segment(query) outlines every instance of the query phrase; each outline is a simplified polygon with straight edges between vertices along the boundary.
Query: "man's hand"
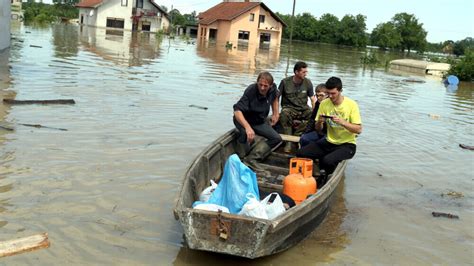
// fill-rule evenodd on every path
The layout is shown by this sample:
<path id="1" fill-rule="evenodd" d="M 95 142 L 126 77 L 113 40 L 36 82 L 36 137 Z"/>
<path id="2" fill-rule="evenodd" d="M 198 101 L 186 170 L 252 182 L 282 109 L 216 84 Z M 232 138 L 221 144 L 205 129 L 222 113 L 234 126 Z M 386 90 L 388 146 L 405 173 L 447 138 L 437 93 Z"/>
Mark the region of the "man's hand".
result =
<path id="1" fill-rule="evenodd" d="M 277 112 L 276 114 L 272 114 L 271 119 L 271 126 L 277 125 L 275 124 L 277 123 L 279 119 L 279 115 Z"/>
<path id="2" fill-rule="evenodd" d="M 340 125 L 344 128 L 350 132 L 357 134 L 360 134 L 362 131 L 362 126 L 358 124 L 353 124 L 347 121 L 346 120 L 335 115 L 332 119 L 335 123 Z"/>
<path id="3" fill-rule="evenodd" d="M 337 115 L 333 115 L 332 117 L 332 121 L 344 127 L 345 124 L 347 124 L 347 121 L 342 118 L 338 117 Z"/>
<path id="4" fill-rule="evenodd" d="M 255 137 L 255 133 L 253 129 L 250 127 L 246 128 L 245 129 L 247 137 L 247 141 L 249 144 L 253 142 Z"/>

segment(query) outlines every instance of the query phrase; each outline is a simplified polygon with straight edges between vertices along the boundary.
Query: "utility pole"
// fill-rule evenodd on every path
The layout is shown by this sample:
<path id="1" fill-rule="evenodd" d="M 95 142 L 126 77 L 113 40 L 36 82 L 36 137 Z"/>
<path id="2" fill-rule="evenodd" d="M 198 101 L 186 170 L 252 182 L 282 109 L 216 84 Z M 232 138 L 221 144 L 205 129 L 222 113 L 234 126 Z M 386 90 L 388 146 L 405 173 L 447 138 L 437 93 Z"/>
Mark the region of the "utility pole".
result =
<path id="1" fill-rule="evenodd" d="M 296 0 L 293 0 L 292 17 L 291 15 L 290 26 L 290 37 L 289 41 L 288 50 L 287 65 L 285 73 L 285 77 L 289 76 L 288 75 L 289 67 L 289 63 L 291 54 L 292 46 L 292 39 L 294 23 L 294 19 L 295 5 Z"/>
<path id="2" fill-rule="evenodd" d="M 294 24 L 294 18 L 295 8 L 296 0 L 293 0 L 293 4 L 292 13 L 290 24 L 290 37 L 289 44 L 288 53 L 291 53 L 292 39 Z"/>
<path id="3" fill-rule="evenodd" d="M 172 24 L 173 16 L 173 12 L 172 14 L 173 9 L 173 5 L 171 5 L 170 14 L 170 24 Z"/>

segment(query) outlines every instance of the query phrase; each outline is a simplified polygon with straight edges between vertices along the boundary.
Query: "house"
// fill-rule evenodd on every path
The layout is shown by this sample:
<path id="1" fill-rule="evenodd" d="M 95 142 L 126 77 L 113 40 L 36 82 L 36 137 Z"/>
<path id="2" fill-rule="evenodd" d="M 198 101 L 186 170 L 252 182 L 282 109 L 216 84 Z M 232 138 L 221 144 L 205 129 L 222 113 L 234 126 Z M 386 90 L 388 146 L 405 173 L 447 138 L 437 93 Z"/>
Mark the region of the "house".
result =
<path id="1" fill-rule="evenodd" d="M 272 48 L 280 46 L 283 28 L 287 25 L 262 2 L 252 2 L 246 0 L 243 2 L 232 2 L 224 1 L 198 15 L 199 22 L 198 27 L 198 39 L 208 41 L 215 41 L 219 43 L 230 43 L 235 46 L 247 45 L 250 43 L 258 43 L 260 48 Z"/>
<path id="2" fill-rule="evenodd" d="M 11 19 L 14 20 L 22 20 L 23 16 L 22 9 L 22 1 L 20 0 L 11 0 Z"/>
<path id="3" fill-rule="evenodd" d="M 162 30 L 167 31 L 170 24 L 170 21 L 166 12 L 157 4 L 152 0 L 83 0 L 76 5 L 79 9 L 79 22 L 81 25 L 85 25 L 104 28 L 112 28 L 122 30 L 144 31 L 157 32 Z"/>
<path id="4" fill-rule="evenodd" d="M 11 12 L 10 10 L 11 0 L 0 0 L 0 52 L 3 52 L 2 51 L 10 46 L 10 28 Z"/>

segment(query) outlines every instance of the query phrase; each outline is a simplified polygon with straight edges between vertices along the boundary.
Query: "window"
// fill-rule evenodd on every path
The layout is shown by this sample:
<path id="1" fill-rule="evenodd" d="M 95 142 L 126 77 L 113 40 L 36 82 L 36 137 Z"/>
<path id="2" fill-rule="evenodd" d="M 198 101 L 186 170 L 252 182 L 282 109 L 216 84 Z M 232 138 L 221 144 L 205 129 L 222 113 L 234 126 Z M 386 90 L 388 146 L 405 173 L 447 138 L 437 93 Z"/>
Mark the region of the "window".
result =
<path id="1" fill-rule="evenodd" d="M 249 36 L 250 32 L 248 31 L 239 31 L 238 35 L 238 39 L 241 40 L 247 40 L 247 41 L 249 40 Z"/>
<path id="2" fill-rule="evenodd" d="M 267 33 L 261 33 L 260 37 L 260 41 L 263 42 L 270 42 L 271 38 L 271 34 Z"/>
<path id="3" fill-rule="evenodd" d="M 255 14 L 254 13 L 250 13 L 249 21 L 254 21 Z"/>
<path id="4" fill-rule="evenodd" d="M 147 21 L 143 21 L 142 24 L 142 31 L 150 31 L 151 27 L 151 23 Z"/>
<path id="5" fill-rule="evenodd" d="M 123 6 L 127 6 L 128 4 L 128 0 L 121 0 L 121 5 Z"/>
<path id="6" fill-rule="evenodd" d="M 114 28 L 118 28 L 123 29 L 124 27 L 124 19 L 114 18 L 107 18 L 106 27 Z"/>
<path id="7" fill-rule="evenodd" d="M 259 15 L 259 23 L 265 23 L 265 15 Z"/>
<path id="8" fill-rule="evenodd" d="M 143 8 L 143 0 L 137 0 L 136 4 L 137 2 L 136 7 L 139 8 Z"/>

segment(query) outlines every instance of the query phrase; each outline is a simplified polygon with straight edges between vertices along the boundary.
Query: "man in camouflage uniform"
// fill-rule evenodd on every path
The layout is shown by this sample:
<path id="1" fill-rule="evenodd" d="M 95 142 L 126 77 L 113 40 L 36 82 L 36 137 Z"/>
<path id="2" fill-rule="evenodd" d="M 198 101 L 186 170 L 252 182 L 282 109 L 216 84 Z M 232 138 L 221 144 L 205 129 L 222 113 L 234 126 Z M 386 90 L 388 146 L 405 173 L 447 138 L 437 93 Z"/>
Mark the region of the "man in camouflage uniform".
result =
<path id="1" fill-rule="evenodd" d="M 315 100 L 313 86 L 310 80 L 306 78 L 307 72 L 307 63 L 300 61 L 294 65 L 294 75 L 286 78 L 281 81 L 278 88 L 281 94 L 281 105 L 282 109 L 280 115 L 280 123 L 283 129 L 283 134 L 292 135 L 301 135 L 304 131 L 312 113 L 312 108 L 308 104 L 308 97 L 311 101 L 313 109 L 315 105 Z M 291 150 L 291 143 L 288 141 L 283 151 L 290 152 Z M 302 123 L 293 131 L 294 120 L 298 120 Z"/>

